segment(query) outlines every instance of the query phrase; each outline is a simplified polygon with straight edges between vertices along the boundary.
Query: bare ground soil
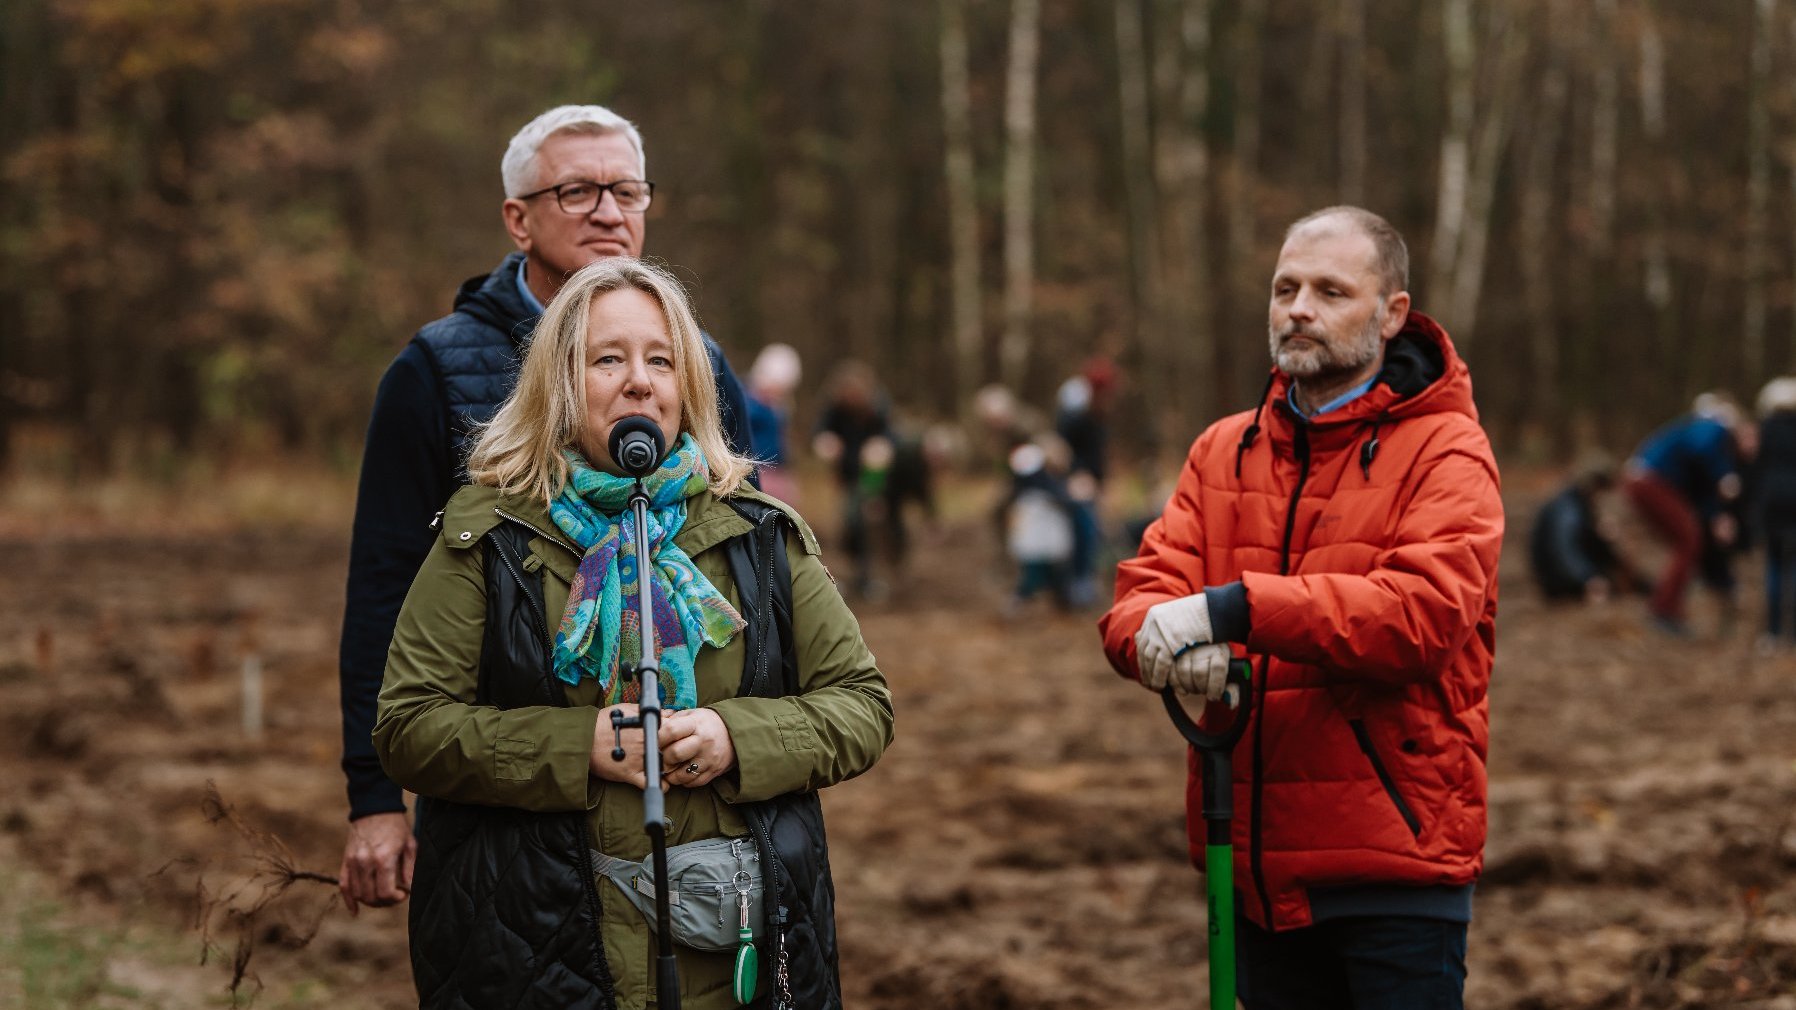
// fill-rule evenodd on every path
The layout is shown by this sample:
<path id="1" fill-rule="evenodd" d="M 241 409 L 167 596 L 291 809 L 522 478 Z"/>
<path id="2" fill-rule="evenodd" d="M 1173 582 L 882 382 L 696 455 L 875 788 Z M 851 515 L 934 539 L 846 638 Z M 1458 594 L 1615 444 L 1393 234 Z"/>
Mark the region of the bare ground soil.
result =
<path id="1" fill-rule="evenodd" d="M 70 930 L 162 938 L 106 947 L 103 993 L 86 1004 L 182 1007 L 223 1004 L 243 910 L 259 895 L 243 839 L 205 816 L 201 800 L 210 781 L 246 822 L 279 836 L 300 868 L 335 873 L 344 832 L 334 660 L 346 546 L 341 534 L 302 529 L 196 534 L 51 528 L 0 535 L 0 873 L 54 899 Z M 1151 697 L 1106 670 L 1090 616 L 1036 610 L 1006 622 L 997 616 L 1004 589 L 981 525 L 971 520 L 925 539 L 893 598 L 857 610 L 898 699 L 898 741 L 875 771 L 827 793 L 848 1001 L 855 1008 L 957 1010 L 1200 1007 L 1205 997 L 1203 886 L 1184 855 L 1182 744 Z M 1472 930 L 1468 1005 L 1499 1010 L 1796 1006 L 1796 657 L 1757 655 L 1747 632 L 1676 642 L 1647 631 L 1637 599 L 1599 608 L 1548 609 L 1530 593 L 1520 543 L 1539 488 L 1513 491 L 1492 695 L 1491 832 Z M 347 916 L 326 887 L 301 881 L 247 925 L 263 1007 L 385 1008 L 412 1005 L 402 909 Z M 266 730 L 255 740 L 241 730 L 239 671 L 246 653 L 258 657 L 267 679 Z M 210 895 L 212 954 L 201 966 L 200 897 Z M 1 970 L 0 1003 L 23 990 Z"/>

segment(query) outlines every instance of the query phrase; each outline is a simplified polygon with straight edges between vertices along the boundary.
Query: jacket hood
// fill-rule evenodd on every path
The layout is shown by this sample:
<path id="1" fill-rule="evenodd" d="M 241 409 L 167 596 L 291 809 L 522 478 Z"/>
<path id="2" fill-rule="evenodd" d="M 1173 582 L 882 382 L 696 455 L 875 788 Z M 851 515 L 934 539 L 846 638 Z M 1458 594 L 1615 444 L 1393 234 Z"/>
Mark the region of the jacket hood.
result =
<path id="1" fill-rule="evenodd" d="M 466 314 L 506 334 L 520 347 L 527 342 L 540 316 L 525 301 L 517 285 L 517 273 L 525 255 L 521 252 L 513 252 L 505 257 L 491 273 L 470 278 L 461 285 L 454 300 L 454 311 Z"/>
<path id="2" fill-rule="evenodd" d="M 1263 394 L 1237 448 L 1237 471 L 1240 455 L 1250 450 L 1265 424 L 1271 425 L 1275 441 L 1288 442 L 1298 424 L 1306 425 L 1318 433 L 1346 428 L 1365 429 L 1371 433 L 1362 450 L 1362 469 L 1368 470 L 1377 452 L 1379 429 L 1408 418 L 1436 413 L 1462 413 L 1476 423 L 1479 415 L 1474 402 L 1469 370 L 1443 327 L 1429 316 L 1411 310 L 1402 329 L 1386 344 L 1383 362 L 1371 389 L 1358 399 L 1313 421 L 1299 417 L 1288 402 L 1293 378 L 1275 367 L 1271 370 Z"/>
<path id="3" fill-rule="evenodd" d="M 1394 418 L 1441 412 L 1459 412 L 1477 420 L 1469 371 L 1443 327 L 1427 315 L 1412 310 L 1402 329 L 1387 343 L 1381 368 L 1369 393 L 1343 407 L 1309 423 L 1317 427 L 1359 421 L 1382 415 Z M 1288 395 L 1293 382 L 1292 378 L 1274 367 L 1270 401 L 1288 412 Z"/>

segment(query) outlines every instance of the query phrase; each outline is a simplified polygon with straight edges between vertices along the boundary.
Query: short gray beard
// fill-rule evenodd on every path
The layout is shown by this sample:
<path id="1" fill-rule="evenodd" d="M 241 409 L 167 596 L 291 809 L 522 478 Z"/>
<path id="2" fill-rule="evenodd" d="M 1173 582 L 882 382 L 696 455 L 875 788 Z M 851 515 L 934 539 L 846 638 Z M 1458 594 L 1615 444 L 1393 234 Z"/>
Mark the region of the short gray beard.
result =
<path id="1" fill-rule="evenodd" d="M 1335 379 L 1357 373 L 1377 359 L 1382 347 L 1382 328 L 1386 312 L 1381 305 L 1368 323 L 1353 339 L 1340 343 L 1323 342 L 1310 333 L 1311 342 L 1303 348 L 1285 347 L 1283 341 L 1299 332 L 1296 324 L 1288 324 L 1280 330 L 1269 329 L 1269 349 L 1275 365 L 1292 378 L 1306 381 Z"/>

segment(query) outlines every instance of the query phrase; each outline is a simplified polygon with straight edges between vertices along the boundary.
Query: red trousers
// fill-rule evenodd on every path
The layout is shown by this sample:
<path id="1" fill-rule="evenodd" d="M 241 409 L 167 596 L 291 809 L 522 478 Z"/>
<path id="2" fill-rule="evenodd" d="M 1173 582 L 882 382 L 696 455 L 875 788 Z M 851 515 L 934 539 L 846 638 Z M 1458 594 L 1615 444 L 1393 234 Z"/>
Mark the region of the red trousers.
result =
<path id="1" fill-rule="evenodd" d="M 1685 588 L 1702 552 L 1703 532 L 1701 519 L 1696 510 L 1674 486 L 1652 473 L 1635 471 L 1628 474 L 1625 481 L 1626 493 L 1640 515 L 1672 549 L 1672 558 L 1655 586 L 1650 603 L 1651 610 L 1656 616 L 1673 621 L 1683 621 Z"/>

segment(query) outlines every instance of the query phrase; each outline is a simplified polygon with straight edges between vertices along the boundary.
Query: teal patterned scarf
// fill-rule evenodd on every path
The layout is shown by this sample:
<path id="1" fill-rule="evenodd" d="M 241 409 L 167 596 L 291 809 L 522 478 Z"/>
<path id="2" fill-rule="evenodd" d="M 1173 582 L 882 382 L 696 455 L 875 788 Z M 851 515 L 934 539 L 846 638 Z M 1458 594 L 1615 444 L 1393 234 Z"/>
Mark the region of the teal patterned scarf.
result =
<path id="1" fill-rule="evenodd" d="M 639 700 L 639 681 L 618 676 L 623 656 L 637 656 L 641 641 L 639 559 L 642 554 L 627 503 L 635 480 L 597 471 L 575 450 L 563 450 L 571 469 L 569 481 L 549 506 L 553 522 L 583 550 L 555 641 L 553 661 L 556 676 L 572 685 L 589 676 L 599 680 L 607 705 Z M 664 703 L 671 709 L 697 708 L 694 663 L 702 646 L 723 647 L 746 622 L 673 540 L 687 519 L 686 500 L 706 488 L 705 457 L 689 434 L 683 434 L 662 464 L 642 482 L 649 497 L 648 518 L 651 602 Z"/>

